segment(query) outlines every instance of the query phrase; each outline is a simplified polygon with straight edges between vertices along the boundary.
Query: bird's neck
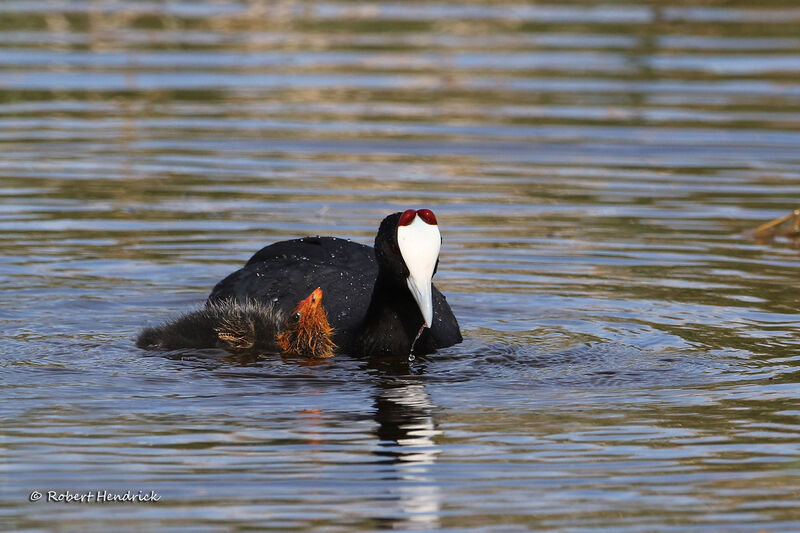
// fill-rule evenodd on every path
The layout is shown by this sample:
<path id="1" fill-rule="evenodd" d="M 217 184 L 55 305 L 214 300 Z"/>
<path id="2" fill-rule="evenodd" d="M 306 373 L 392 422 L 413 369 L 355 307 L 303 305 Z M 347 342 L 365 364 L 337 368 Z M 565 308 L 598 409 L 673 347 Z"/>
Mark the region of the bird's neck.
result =
<path id="1" fill-rule="evenodd" d="M 412 343 L 424 320 L 405 283 L 379 272 L 373 291 L 366 318 L 357 337 L 355 351 L 358 355 L 379 356 L 406 352 L 410 353 Z"/>

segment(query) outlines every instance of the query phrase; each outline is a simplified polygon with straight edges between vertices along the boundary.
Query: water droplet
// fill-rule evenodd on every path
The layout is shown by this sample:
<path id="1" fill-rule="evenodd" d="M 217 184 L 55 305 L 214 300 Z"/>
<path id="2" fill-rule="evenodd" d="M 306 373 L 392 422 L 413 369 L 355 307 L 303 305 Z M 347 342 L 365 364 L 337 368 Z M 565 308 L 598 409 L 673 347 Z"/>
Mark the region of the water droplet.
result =
<path id="1" fill-rule="evenodd" d="M 414 347 L 416 343 L 420 337 L 425 328 L 424 323 L 420 328 L 413 341 L 411 345 L 410 351 L 409 353 L 408 360 L 409 362 L 413 362 L 415 360 L 415 356 L 413 354 Z"/>

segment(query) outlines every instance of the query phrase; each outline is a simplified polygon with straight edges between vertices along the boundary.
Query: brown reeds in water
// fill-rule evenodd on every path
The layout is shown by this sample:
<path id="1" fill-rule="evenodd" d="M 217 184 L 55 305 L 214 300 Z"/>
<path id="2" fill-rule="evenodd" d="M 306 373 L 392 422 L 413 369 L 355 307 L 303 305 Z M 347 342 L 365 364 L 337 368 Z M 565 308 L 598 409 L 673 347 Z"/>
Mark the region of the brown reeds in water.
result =
<path id="1" fill-rule="evenodd" d="M 786 215 L 777 218 L 763 224 L 752 230 L 751 234 L 756 240 L 763 241 L 770 241 L 777 237 L 785 237 L 793 240 L 795 246 L 800 238 L 800 209 L 796 209 Z"/>

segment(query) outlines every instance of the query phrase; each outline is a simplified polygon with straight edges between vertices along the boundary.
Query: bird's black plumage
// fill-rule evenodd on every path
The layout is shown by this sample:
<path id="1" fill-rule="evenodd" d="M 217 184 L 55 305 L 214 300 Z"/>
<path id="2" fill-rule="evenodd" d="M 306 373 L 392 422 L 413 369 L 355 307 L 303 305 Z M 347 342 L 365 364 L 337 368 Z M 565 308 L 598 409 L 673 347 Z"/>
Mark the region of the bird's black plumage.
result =
<path id="1" fill-rule="evenodd" d="M 397 251 L 397 228 L 401 213 L 390 215 L 382 222 L 375 240 L 375 248 L 334 237 L 308 237 L 275 243 L 260 250 L 243 267 L 218 283 L 209 296 L 208 304 L 227 299 L 239 301 L 253 300 L 274 304 L 278 311 L 289 312 L 295 303 L 317 287 L 321 287 L 325 295 L 323 304 L 334 332 L 334 340 L 340 351 L 363 356 L 409 355 L 413 341 L 424 320 L 406 284 L 408 272 L 402 257 Z M 415 354 L 428 353 L 463 341 L 458 324 L 444 296 L 433 286 L 433 321 L 430 328 L 425 330 L 413 348 Z"/>

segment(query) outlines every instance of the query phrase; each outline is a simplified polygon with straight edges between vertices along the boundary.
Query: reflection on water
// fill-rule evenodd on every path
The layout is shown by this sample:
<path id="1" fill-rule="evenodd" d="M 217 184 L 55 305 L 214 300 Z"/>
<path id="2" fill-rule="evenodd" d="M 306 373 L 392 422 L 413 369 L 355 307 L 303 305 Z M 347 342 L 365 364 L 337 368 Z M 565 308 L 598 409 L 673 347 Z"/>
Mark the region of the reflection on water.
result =
<path id="1" fill-rule="evenodd" d="M 375 402 L 375 419 L 378 424 L 377 433 L 379 449 L 375 452 L 378 456 L 389 460 L 395 471 L 394 475 L 385 474 L 385 479 L 395 480 L 399 507 L 397 515 L 399 519 L 391 521 L 391 528 L 410 529 L 427 529 L 440 527 L 441 497 L 432 468 L 440 451 L 433 439 L 442 433 L 435 428 L 432 412 L 433 406 L 422 384 L 396 382 L 390 379 L 383 379 L 377 383 L 380 390 Z"/>
<path id="2" fill-rule="evenodd" d="M 800 10 L 790 2 L 560 4 L 343 2 L 36 2 L 0 3 L 0 366 L 2 374 L 0 488 L 3 523 L 16 530 L 281 529 L 508 529 L 740 531 L 800 529 L 796 500 L 800 457 L 797 251 L 788 236 L 761 243 L 749 231 L 800 206 Z M 201 303 L 213 285 L 267 242 L 309 234 L 334 234 L 369 244 L 384 214 L 414 206 L 435 209 L 444 239 L 437 281 L 464 327 L 465 343 L 407 365 L 339 358 L 317 365 L 280 357 L 239 358 L 217 351 L 147 354 L 132 346 L 136 331 Z M 158 505 L 74 505 L 27 501 L 30 490 L 155 490 L 163 496 Z"/>

